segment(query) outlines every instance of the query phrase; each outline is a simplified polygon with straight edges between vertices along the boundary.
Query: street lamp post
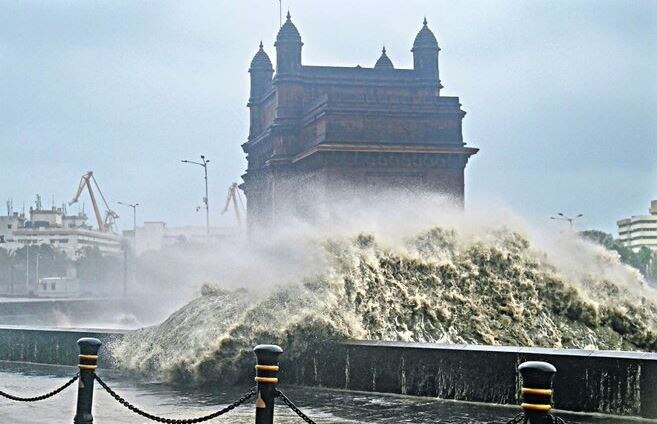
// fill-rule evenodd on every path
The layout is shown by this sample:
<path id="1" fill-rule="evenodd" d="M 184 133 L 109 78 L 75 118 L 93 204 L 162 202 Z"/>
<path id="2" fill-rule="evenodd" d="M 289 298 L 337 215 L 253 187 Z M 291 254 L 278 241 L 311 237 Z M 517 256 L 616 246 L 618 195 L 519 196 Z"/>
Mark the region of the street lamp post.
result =
<path id="1" fill-rule="evenodd" d="M 26 282 L 25 284 L 26 294 L 30 293 L 29 292 L 29 247 L 31 242 L 28 238 L 26 246 Z"/>
<path id="2" fill-rule="evenodd" d="M 122 245 L 124 258 L 123 256 L 123 296 L 127 298 L 127 291 L 128 269 L 128 242 L 127 244 L 123 238 Z M 132 204 L 118 201 L 118 204 L 128 207 L 132 208 L 133 212 L 133 246 L 135 258 L 135 268 L 134 273 L 136 276 L 136 269 L 137 265 L 136 256 L 136 226 L 137 222 L 136 217 L 136 211 L 139 203 Z"/>
<path id="3" fill-rule="evenodd" d="M 36 288 L 38 291 L 39 281 L 39 268 L 40 252 L 41 248 L 37 246 L 36 259 L 35 277 L 36 279 Z"/>
<path id="4" fill-rule="evenodd" d="M 181 160 L 182 163 L 186 163 L 198 165 L 204 168 L 205 192 L 205 196 L 203 200 L 204 205 L 206 210 L 206 233 L 209 237 L 210 231 L 209 210 L 208 187 L 208 183 L 207 164 L 211 161 L 208 159 L 206 159 L 204 155 L 201 155 L 201 162 L 197 162 L 188 160 Z"/>
<path id="5" fill-rule="evenodd" d="M 133 210 L 133 236 L 136 236 L 136 211 L 138 205 L 139 207 L 139 203 L 135 203 L 133 204 L 121 202 L 119 200 L 118 204 L 128 207 L 132 208 Z"/>
<path id="6" fill-rule="evenodd" d="M 560 212 L 559 212 L 556 217 L 553 216 L 549 219 L 556 220 L 567 221 L 569 224 L 569 229 L 572 231 L 574 227 L 574 221 L 579 218 L 583 217 L 583 214 L 579 214 L 573 217 L 566 216 L 566 215 Z"/>
<path id="7" fill-rule="evenodd" d="M 30 269 L 30 250 L 31 240 L 28 239 L 26 245 L 26 282 L 25 284 L 26 294 L 29 294 L 29 289 L 30 285 L 29 280 L 30 278 L 29 274 Z M 39 269 L 38 271 L 39 263 L 39 258 L 40 254 L 37 249 L 36 264 L 36 273 L 37 283 L 38 285 Z M 39 247 L 40 239 L 35 239 L 37 248 Z"/>

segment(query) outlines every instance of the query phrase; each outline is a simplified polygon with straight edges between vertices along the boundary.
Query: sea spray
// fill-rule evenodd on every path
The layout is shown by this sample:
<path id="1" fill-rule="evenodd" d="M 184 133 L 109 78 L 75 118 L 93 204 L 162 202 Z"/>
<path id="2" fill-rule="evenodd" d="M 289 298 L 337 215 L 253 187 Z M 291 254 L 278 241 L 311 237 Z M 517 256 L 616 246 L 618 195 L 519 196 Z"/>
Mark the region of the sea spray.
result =
<path id="1" fill-rule="evenodd" d="M 201 296 L 176 312 L 159 326 L 137 331 L 111 346 L 111 354 L 119 366 L 172 382 L 230 381 L 250 374 L 252 366 L 252 347 L 260 343 L 275 343 L 284 346 L 288 360 L 326 339 L 364 339 L 574 348 L 657 350 L 657 305 L 654 291 L 645 284 L 634 270 L 621 264 L 616 257 L 570 235 L 557 240 L 537 242 L 545 251 L 532 245 L 527 234 L 504 227 L 463 231 L 456 226 L 430 228 L 396 242 L 371 232 L 309 240 L 307 246 L 323 253 L 323 269 L 313 270 L 298 280 L 271 287 L 231 290 L 206 285 Z M 587 262 L 578 269 L 568 256 Z"/>

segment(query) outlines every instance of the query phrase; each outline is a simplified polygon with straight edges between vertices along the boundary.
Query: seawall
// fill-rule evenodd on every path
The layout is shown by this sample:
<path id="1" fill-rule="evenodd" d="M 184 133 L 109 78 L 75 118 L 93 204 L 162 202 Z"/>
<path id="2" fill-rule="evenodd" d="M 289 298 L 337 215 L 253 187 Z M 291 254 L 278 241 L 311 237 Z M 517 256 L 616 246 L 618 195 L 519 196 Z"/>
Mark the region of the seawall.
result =
<path id="1" fill-rule="evenodd" d="M 554 384 L 554 402 L 557 409 L 657 418 L 657 354 L 653 353 L 552 349 L 494 346 L 362 341 L 352 341 L 340 343 L 325 343 L 300 360 L 286 362 L 284 354 L 282 358 L 280 379 L 283 383 L 353 390 L 392 393 L 501 404 L 518 404 L 520 399 L 520 383 L 516 369 L 520 363 L 530 360 L 548 361 L 558 369 Z M 69 329 L 32 328 L 0 326 L 0 360 L 51 364 L 76 365 L 78 352 L 76 342 L 80 337 L 97 337 L 105 346 L 126 332 L 121 330 Z M 108 368 L 113 366 L 102 348 L 99 357 L 101 367 Z"/>
<path id="2" fill-rule="evenodd" d="M 167 316 L 161 313 L 161 309 L 147 299 L 118 298 L 14 298 L 0 297 L 0 324 L 15 326 L 49 326 L 72 327 L 79 326 L 92 327 L 98 323 L 113 323 L 118 326 L 123 325 L 138 326 L 138 323 L 158 322 Z M 143 302 L 149 302 L 146 306 Z"/>
<path id="3" fill-rule="evenodd" d="M 108 361 L 109 356 L 105 354 L 106 346 L 114 339 L 121 336 L 126 332 L 119 330 L 93 329 L 69 329 L 31 328 L 15 326 L 0 326 L 0 360 L 19 362 L 26 362 L 42 364 L 77 365 L 79 352 L 77 344 L 77 340 L 84 337 L 92 337 L 97 338 L 103 342 L 99 356 L 99 367 L 109 368 L 113 365 Z"/>
<path id="4" fill-rule="evenodd" d="M 353 341 L 319 348 L 304 360 L 290 364 L 284 363 L 282 381 L 291 380 L 296 384 L 353 390 L 382 392 L 501 404 L 518 404 L 520 400 L 520 382 L 516 367 L 524 361 L 533 360 L 551 362 L 558 370 L 554 383 L 554 401 L 556 409 L 657 418 L 657 354 L 653 353 L 531 348 L 497 346 L 461 345 L 366 341 Z"/>

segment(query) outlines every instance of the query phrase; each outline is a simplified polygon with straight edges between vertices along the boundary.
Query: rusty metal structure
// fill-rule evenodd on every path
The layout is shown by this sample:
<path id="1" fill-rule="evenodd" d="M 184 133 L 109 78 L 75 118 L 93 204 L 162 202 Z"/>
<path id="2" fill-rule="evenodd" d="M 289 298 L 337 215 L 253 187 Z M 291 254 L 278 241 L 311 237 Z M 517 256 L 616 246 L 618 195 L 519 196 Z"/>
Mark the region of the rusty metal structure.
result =
<path id="1" fill-rule="evenodd" d="M 301 215 L 312 215 L 314 205 L 336 201 L 328 194 L 333 186 L 364 192 L 389 188 L 444 193 L 462 205 L 464 194 L 464 172 L 468 159 L 479 150 L 465 145 L 462 134 L 462 120 L 465 114 L 457 97 L 442 96 L 438 57 L 440 49 L 435 36 L 425 20 L 413 43 L 413 69 L 396 69 L 384 48 L 373 68 L 353 67 L 311 66 L 302 64 L 302 39 L 288 12 L 287 21 L 281 26 L 276 39 L 276 71 L 261 42 L 250 66 L 250 130 L 247 142 L 242 147 L 247 155 L 248 167 L 241 186 L 247 198 L 249 229 L 267 227 L 292 210 Z"/>
<path id="2" fill-rule="evenodd" d="M 85 188 L 88 190 L 94 212 L 100 232 L 115 232 L 115 221 L 120 217 L 117 213 L 111 209 L 96 180 L 92 171 L 89 171 L 82 176 L 78 188 L 74 197 L 69 203 L 69 206 L 78 202 L 81 195 Z M 92 186 L 92 181 L 101 198 L 105 207 L 105 212 L 103 217 Z"/>

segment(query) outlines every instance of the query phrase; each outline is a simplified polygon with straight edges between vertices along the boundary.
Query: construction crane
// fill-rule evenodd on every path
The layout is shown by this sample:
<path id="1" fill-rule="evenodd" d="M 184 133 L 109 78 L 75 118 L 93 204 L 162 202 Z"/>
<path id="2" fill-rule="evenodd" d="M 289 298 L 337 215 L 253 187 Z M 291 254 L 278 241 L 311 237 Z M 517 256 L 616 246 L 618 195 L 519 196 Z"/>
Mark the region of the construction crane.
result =
<path id="1" fill-rule="evenodd" d="M 75 197 L 69 202 L 69 206 L 77 202 L 84 189 L 86 187 L 89 193 L 95 215 L 98 223 L 99 231 L 104 232 L 113 232 L 115 220 L 120 216 L 110 208 L 94 176 L 92 171 L 89 171 L 81 177 L 80 183 Z M 91 184 L 92 180 L 105 206 L 106 210 L 104 218 L 101 213 Z"/>
<path id="2" fill-rule="evenodd" d="M 238 226 L 241 226 L 241 216 L 245 209 L 243 201 L 239 191 L 238 183 L 233 183 L 229 186 L 225 206 L 221 212 L 222 216 L 230 207 L 231 202 L 233 204 L 238 224 Z"/>

